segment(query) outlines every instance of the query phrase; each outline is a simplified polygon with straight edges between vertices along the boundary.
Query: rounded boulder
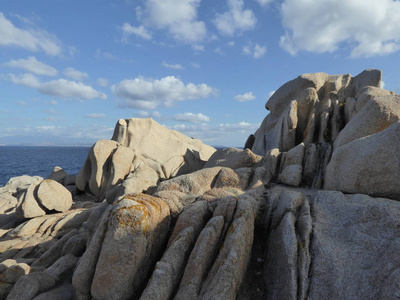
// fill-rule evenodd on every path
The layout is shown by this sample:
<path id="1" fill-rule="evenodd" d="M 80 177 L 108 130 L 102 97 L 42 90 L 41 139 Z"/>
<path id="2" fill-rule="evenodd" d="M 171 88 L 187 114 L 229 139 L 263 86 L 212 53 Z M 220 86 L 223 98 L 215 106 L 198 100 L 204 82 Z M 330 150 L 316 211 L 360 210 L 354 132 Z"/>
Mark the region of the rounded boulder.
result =
<path id="1" fill-rule="evenodd" d="M 59 212 L 63 212 L 67 211 L 71 208 L 72 204 L 72 195 L 64 186 L 57 182 L 53 180 L 44 180 L 39 186 L 37 192 L 37 198 L 38 202 L 48 210 L 54 210 Z"/>

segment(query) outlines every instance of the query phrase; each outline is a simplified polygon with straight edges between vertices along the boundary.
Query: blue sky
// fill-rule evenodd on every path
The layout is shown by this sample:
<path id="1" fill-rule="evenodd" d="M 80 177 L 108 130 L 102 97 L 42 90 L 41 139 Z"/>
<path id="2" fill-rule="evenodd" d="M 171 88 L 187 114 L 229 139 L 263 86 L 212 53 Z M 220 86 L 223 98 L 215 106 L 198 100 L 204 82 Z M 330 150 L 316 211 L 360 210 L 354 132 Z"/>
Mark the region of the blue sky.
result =
<path id="1" fill-rule="evenodd" d="M 90 145 L 99 139 L 110 139 L 116 122 L 121 118 L 151 117 L 161 124 L 212 145 L 243 146 L 249 134 L 253 133 L 268 113 L 264 106 L 271 93 L 283 84 L 303 73 L 324 72 L 331 74 L 357 74 L 368 68 L 382 69 L 385 89 L 400 93 L 400 2 L 391 0 L 191 0 L 79 0 L 60 1 L 2 0 L 0 10 L 0 145 Z"/>

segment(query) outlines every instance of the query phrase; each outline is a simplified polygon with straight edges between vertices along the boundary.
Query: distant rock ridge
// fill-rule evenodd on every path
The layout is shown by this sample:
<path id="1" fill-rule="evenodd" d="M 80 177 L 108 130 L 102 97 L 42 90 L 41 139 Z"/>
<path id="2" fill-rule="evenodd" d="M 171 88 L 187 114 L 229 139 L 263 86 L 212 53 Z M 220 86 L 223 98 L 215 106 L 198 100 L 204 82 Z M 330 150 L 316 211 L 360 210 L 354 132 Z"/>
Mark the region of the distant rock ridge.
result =
<path id="1" fill-rule="evenodd" d="M 247 139 L 244 149 L 228 148 L 216 150 L 196 140 L 167 129 L 150 119 L 119 119 L 111 140 L 100 140 L 92 148 L 85 163 L 76 178 L 57 166 L 47 178 L 24 176 L 13 178 L 0 190 L 0 299 L 79 299 L 200 300 L 301 299 L 396 299 L 400 293 L 400 230 L 400 97 L 380 88 L 382 71 L 369 69 L 354 77 L 350 75 L 305 74 L 284 84 L 266 103 L 269 113 L 258 130 Z"/>

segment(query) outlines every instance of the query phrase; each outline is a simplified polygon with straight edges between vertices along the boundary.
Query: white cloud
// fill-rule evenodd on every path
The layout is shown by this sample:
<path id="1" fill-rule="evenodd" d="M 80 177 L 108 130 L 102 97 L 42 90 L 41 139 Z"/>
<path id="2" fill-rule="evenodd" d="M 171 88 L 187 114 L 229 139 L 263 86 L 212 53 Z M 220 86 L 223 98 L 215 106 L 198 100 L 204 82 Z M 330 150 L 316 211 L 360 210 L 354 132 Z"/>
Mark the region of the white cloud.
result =
<path id="1" fill-rule="evenodd" d="M 49 109 L 44 111 L 44 113 L 49 114 L 54 114 L 52 115 L 59 114 L 52 108 Z"/>
<path id="2" fill-rule="evenodd" d="M 55 100 L 51 100 L 45 103 L 55 106 L 58 105 L 58 102 Z"/>
<path id="3" fill-rule="evenodd" d="M 256 98 L 251 91 L 244 94 L 240 95 L 238 95 L 234 97 L 236 101 L 240 102 L 244 102 L 254 100 Z"/>
<path id="4" fill-rule="evenodd" d="M 27 59 L 11 60 L 9 62 L 2 64 L 7 67 L 18 68 L 19 68 L 23 69 L 31 73 L 33 73 L 37 75 L 56 76 L 58 72 L 54 68 L 39 61 L 34 57 L 28 57 Z"/>
<path id="5" fill-rule="evenodd" d="M 262 6 L 264 7 L 265 6 L 273 1 L 274 0 L 254 0 L 257 2 Z"/>
<path id="6" fill-rule="evenodd" d="M 0 12 L 0 46 L 7 46 L 21 48 L 27 50 L 36 52 L 39 51 L 43 51 L 49 55 L 59 55 L 61 51 L 60 41 L 53 35 L 42 29 L 38 28 L 32 29 L 34 28 L 22 29 L 14 26 L 11 21 L 6 18 L 3 13 Z"/>
<path id="7" fill-rule="evenodd" d="M 91 87 L 82 83 L 63 79 L 54 80 L 46 82 L 40 82 L 38 78 L 31 74 L 26 74 L 19 76 L 13 74 L 9 74 L 9 80 L 15 84 L 26 86 L 37 89 L 40 93 L 52 96 L 64 98 L 86 100 L 98 98 L 104 100 L 108 97 L 103 93 L 99 92 Z"/>
<path id="8" fill-rule="evenodd" d="M 69 67 L 65 69 L 63 73 L 66 77 L 79 81 L 83 81 L 83 80 L 88 78 L 89 77 L 87 73 L 83 72 L 82 72 L 71 67 Z"/>
<path id="9" fill-rule="evenodd" d="M 220 47 L 218 47 L 214 49 L 214 53 L 218 54 L 223 55 L 224 53 Z"/>
<path id="10" fill-rule="evenodd" d="M 196 63 L 191 63 L 192 67 L 195 68 L 200 68 L 200 64 Z"/>
<path id="11" fill-rule="evenodd" d="M 128 23 L 124 23 L 122 27 L 121 26 L 124 35 L 123 40 L 124 41 L 126 41 L 129 36 L 133 34 L 143 39 L 147 40 L 151 40 L 152 38 L 152 33 L 146 29 L 143 25 L 141 25 L 137 27 L 132 26 Z"/>
<path id="12" fill-rule="evenodd" d="M 251 45 L 249 45 L 243 46 L 242 50 L 245 55 L 249 55 L 254 57 L 252 58 L 259 58 L 263 57 L 266 53 L 267 49 L 266 46 L 262 46 L 257 43 L 256 43 L 254 47 Z"/>
<path id="13" fill-rule="evenodd" d="M 287 31 L 285 35 L 281 36 L 280 44 L 283 49 L 293 55 L 300 51 L 306 51 L 319 53 L 336 51 L 341 47 L 351 47 L 351 57 L 366 57 L 382 55 L 386 55 L 400 50 L 400 2 L 392 0 L 371 0 L 367 1 L 357 0 L 336 1 L 328 0 L 285 0 L 281 5 L 282 17 L 282 22 Z"/>
<path id="14" fill-rule="evenodd" d="M 98 78 L 97 81 L 97 83 L 99 86 L 106 87 L 108 86 L 108 80 L 105 78 Z"/>
<path id="15" fill-rule="evenodd" d="M 234 41 L 231 41 L 227 43 L 228 46 L 233 47 L 235 45 Z"/>
<path id="16" fill-rule="evenodd" d="M 100 50 L 101 49 L 96 49 L 95 58 L 98 59 L 116 60 L 119 59 L 116 56 L 108 52 Z"/>
<path id="17" fill-rule="evenodd" d="M 168 76 L 159 80 L 140 77 L 133 79 L 126 79 L 111 87 L 112 92 L 123 100 L 122 106 L 141 109 L 153 109 L 161 105 L 168 107 L 172 107 L 176 102 L 188 100 L 206 98 L 215 93 L 215 90 L 206 84 L 197 84 L 189 83 L 185 85 L 181 80 L 173 76 Z"/>
<path id="18" fill-rule="evenodd" d="M 9 74 L 9 80 L 15 84 L 29 87 L 36 88 L 40 86 L 40 82 L 38 78 L 32 74 L 25 74 L 18 76 L 17 76 L 13 74 Z"/>
<path id="19" fill-rule="evenodd" d="M 86 100 L 98 98 L 104 100 L 108 97 L 104 94 L 94 89 L 90 86 L 84 84 L 80 82 L 70 81 L 63 79 L 59 79 L 40 84 L 38 89 L 41 93 L 57 97 Z"/>
<path id="20" fill-rule="evenodd" d="M 143 22 L 145 26 L 168 30 L 169 34 L 176 40 L 186 43 L 195 43 L 204 39 L 206 35 L 207 30 L 204 22 L 197 20 L 197 10 L 201 0 L 147 0 L 144 5 L 144 7 L 137 7 L 137 18 Z"/>
<path id="21" fill-rule="evenodd" d="M 104 118 L 107 116 L 103 113 L 92 113 L 85 116 L 88 118 L 92 118 L 96 119 L 100 118 Z"/>
<path id="22" fill-rule="evenodd" d="M 51 117 L 46 117 L 45 119 L 46 121 L 55 122 L 61 122 L 65 121 L 65 119 L 61 117 L 49 116 Z"/>
<path id="23" fill-rule="evenodd" d="M 206 123 L 198 124 L 179 124 L 172 126 L 167 126 L 171 129 L 179 131 L 186 135 L 199 139 L 206 143 L 222 145 L 226 143 L 231 143 L 232 139 L 234 139 L 236 144 L 231 146 L 242 146 L 250 133 L 254 133 L 256 129 L 258 129 L 260 125 L 259 123 L 255 124 L 248 123 L 243 121 L 238 123 L 224 123 L 216 125 L 210 125 Z"/>
<path id="24" fill-rule="evenodd" d="M 192 44 L 192 49 L 197 52 L 201 52 L 205 50 L 205 49 L 204 45 L 202 45 L 194 44 L 193 46 Z"/>
<path id="25" fill-rule="evenodd" d="M 163 61 L 162 64 L 164 67 L 174 69 L 184 70 L 184 67 L 180 64 L 168 64 L 167 62 Z"/>
<path id="26" fill-rule="evenodd" d="M 27 104 L 25 101 L 21 100 L 17 101 L 16 101 L 19 105 L 24 106 L 28 105 Z"/>
<path id="27" fill-rule="evenodd" d="M 259 44 L 256 43 L 255 47 L 254 48 L 254 52 L 253 56 L 254 58 L 258 58 L 263 57 L 266 53 L 267 49 L 264 45 L 264 47 L 259 45 Z"/>
<path id="28" fill-rule="evenodd" d="M 186 113 L 181 114 L 177 114 L 174 116 L 174 120 L 182 122 L 193 123 L 200 123 L 209 122 L 210 120 L 211 119 L 207 116 L 200 113 L 195 114 L 188 112 Z"/>
<path id="29" fill-rule="evenodd" d="M 254 28 L 257 21 L 256 17 L 252 11 L 248 9 L 244 9 L 244 0 L 227 0 L 228 4 L 229 10 L 222 14 L 217 14 L 214 23 L 218 30 L 222 35 L 232 36 L 237 33 L 241 33 L 245 31 L 250 30 Z"/>
<path id="30" fill-rule="evenodd" d="M 157 111 L 147 112 L 149 111 L 141 111 L 137 112 L 137 114 L 139 117 L 149 118 L 147 117 L 156 118 L 160 118 L 161 116 L 161 114 Z"/>

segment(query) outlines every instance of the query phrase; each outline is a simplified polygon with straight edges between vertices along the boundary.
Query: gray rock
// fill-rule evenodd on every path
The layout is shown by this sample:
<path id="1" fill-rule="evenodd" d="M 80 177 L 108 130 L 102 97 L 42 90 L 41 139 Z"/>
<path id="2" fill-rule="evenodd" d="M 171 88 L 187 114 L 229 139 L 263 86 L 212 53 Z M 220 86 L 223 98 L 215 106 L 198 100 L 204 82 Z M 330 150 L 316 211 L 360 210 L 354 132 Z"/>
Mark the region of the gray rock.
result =
<path id="1" fill-rule="evenodd" d="M 45 272 L 55 278 L 59 281 L 65 280 L 67 278 L 71 275 L 78 261 L 80 259 L 71 254 L 68 254 L 61 257 L 48 268 L 43 272 Z"/>
<path id="2" fill-rule="evenodd" d="M 250 200 L 239 199 L 234 217 L 224 240 L 224 247 L 221 247 L 217 257 L 213 264 L 204 281 L 200 293 L 200 299 L 235 299 L 246 270 L 250 257 L 254 234 L 254 217 L 256 213 Z"/>
<path id="3" fill-rule="evenodd" d="M 399 249 L 397 225 L 400 214 L 399 202 L 381 198 L 374 198 L 364 195 L 345 195 L 339 192 L 329 191 L 295 190 L 276 186 L 269 194 L 266 212 L 268 226 L 265 269 L 267 299 L 294 299 L 299 297 L 303 299 L 376 299 L 391 298 L 400 293 L 400 287 L 397 282 L 400 260 L 395 254 Z"/>
<path id="4" fill-rule="evenodd" d="M 279 116 L 275 116 L 270 113 L 265 118 L 261 124 L 260 128 L 258 128 L 254 134 L 254 140 L 255 138 L 251 151 L 257 155 L 263 156 L 266 154 L 265 151 L 265 137 L 266 133 L 270 131 L 273 127 L 274 128 L 279 119 Z"/>
<path id="5" fill-rule="evenodd" d="M 62 256 L 66 255 L 67 254 L 71 254 L 77 257 L 80 257 L 85 251 L 88 238 L 88 232 L 82 232 L 71 237 L 64 245 L 62 249 Z"/>
<path id="6" fill-rule="evenodd" d="M 374 69 L 367 69 L 355 77 L 353 78 L 352 85 L 354 87 L 356 95 L 360 95 L 365 86 L 381 87 L 382 79 L 382 71 Z"/>
<path id="7" fill-rule="evenodd" d="M 324 189 L 331 190 L 337 190 L 349 193 L 362 193 L 370 195 L 396 199 L 400 199 L 400 168 L 399 157 L 400 145 L 398 137 L 400 136 L 400 121 L 378 133 L 359 139 L 353 141 L 334 150 L 332 157 L 326 169 L 325 178 Z"/>
<path id="8" fill-rule="evenodd" d="M 6 270 L 13 265 L 16 265 L 17 263 L 17 261 L 13 259 L 9 259 L 2 261 L 0 264 L 0 274 L 4 272 Z"/>
<path id="9" fill-rule="evenodd" d="M 98 209 L 93 211 L 94 215 L 91 215 L 92 218 L 97 220 L 98 214 L 101 213 L 101 218 L 99 219 L 93 236 L 88 244 L 87 248 L 83 255 L 79 261 L 73 275 L 72 279 L 72 283 L 77 292 L 82 296 L 80 297 L 86 297 L 90 298 L 90 291 L 93 278 L 96 269 L 96 265 L 102 246 L 103 241 L 107 230 L 107 226 L 108 220 L 111 214 L 112 206 L 107 207 L 105 210 L 101 210 L 106 206 L 103 206 Z M 88 218 L 91 224 L 97 224 Z"/>
<path id="10" fill-rule="evenodd" d="M 0 299 L 6 299 L 8 295 L 11 291 L 14 285 L 12 284 L 7 283 L 3 282 L 0 282 Z"/>
<path id="11" fill-rule="evenodd" d="M 366 87 L 362 89 L 356 100 L 356 112 L 360 111 L 364 106 L 367 103 L 373 98 L 381 96 L 386 96 L 391 95 L 389 91 L 382 89 L 378 87 L 370 86 L 366 86 Z M 347 106 L 347 101 L 346 104 Z"/>
<path id="12" fill-rule="evenodd" d="M 400 120 L 400 95 L 388 95 L 386 96 L 380 96 L 370 99 L 363 107 L 344 128 L 340 133 L 334 143 L 334 148 L 337 148 L 350 142 L 357 139 L 382 131 L 396 122 Z"/>
<path id="13" fill-rule="evenodd" d="M 4 272 L 0 274 L 0 281 L 3 282 L 7 283 L 11 283 L 13 284 L 17 282 L 20 277 L 29 274 L 30 270 L 30 266 L 24 263 L 18 263 L 8 267 Z"/>
<path id="14" fill-rule="evenodd" d="M 301 182 L 302 178 L 302 171 L 303 169 L 301 165 L 288 165 L 279 175 L 278 180 L 283 183 L 288 185 L 295 186 L 299 186 Z"/>
<path id="15" fill-rule="evenodd" d="M 73 287 L 70 283 L 66 283 L 59 286 L 46 292 L 40 294 L 34 298 L 32 299 L 35 300 L 76 300 L 75 291 Z"/>
<path id="16" fill-rule="evenodd" d="M 176 131 L 169 130 L 150 119 L 129 119 L 118 121 L 111 141 L 101 140 L 94 145 L 84 165 L 78 175 L 76 183 L 78 189 L 82 191 L 87 190 L 102 200 L 105 195 L 109 204 L 128 193 L 139 193 L 155 186 L 160 179 L 167 179 L 201 169 L 215 149 L 202 143 L 198 140 L 190 138 Z M 121 183 L 128 178 L 128 184 Z"/>
<path id="17" fill-rule="evenodd" d="M 194 231 L 193 227 L 189 227 L 180 232 L 171 245 L 165 252 L 162 257 L 157 263 L 153 273 L 147 285 L 140 298 L 140 300 L 169 300 L 177 287 L 184 271 L 187 260 L 194 243 Z"/>
<path id="18" fill-rule="evenodd" d="M 185 269 L 178 291 L 174 299 L 176 300 L 193 299 L 198 299 L 201 289 L 202 283 L 210 268 L 221 241 L 220 241 L 224 224 L 224 220 L 223 216 L 217 216 L 212 218 L 201 232 L 197 240 L 194 248 L 190 255 L 190 257 Z"/>
<path id="19" fill-rule="evenodd" d="M 68 175 L 61 167 L 55 166 L 52 172 L 47 178 L 48 179 L 56 181 L 62 184 L 64 180 Z"/>
<path id="20" fill-rule="evenodd" d="M 63 186 L 59 183 L 53 180 L 46 179 L 39 184 L 37 191 L 37 201 L 44 207 L 48 210 L 54 210 L 60 212 L 66 212 L 71 208 L 72 204 L 72 197 L 70 192 Z"/>
<path id="21" fill-rule="evenodd" d="M 77 234 L 77 230 L 75 229 L 76 230 L 72 230 L 61 238 L 61 239 L 56 242 L 35 261 L 32 265 L 33 268 L 40 268 L 44 269 L 49 267 L 50 266 L 60 258 L 62 254 L 62 250 L 66 242 L 72 237 Z"/>
<path id="22" fill-rule="evenodd" d="M 203 168 L 209 168 L 218 166 L 223 167 L 228 167 L 234 169 L 245 167 L 250 167 L 254 164 L 260 161 L 262 157 L 253 153 L 250 149 L 245 149 L 243 150 L 235 148 L 226 148 L 215 151 L 211 156 Z"/>
<path id="23" fill-rule="evenodd" d="M 314 88 L 318 91 L 324 84 L 329 75 L 322 73 L 315 73 L 313 74 L 304 74 L 286 83 L 279 88 L 269 99 L 265 105 L 266 109 L 270 110 L 273 115 L 281 115 L 290 103 L 292 100 L 299 99 L 299 94 L 304 90 L 308 88 Z"/>
<path id="24" fill-rule="evenodd" d="M 35 272 L 21 277 L 14 286 L 7 298 L 7 300 L 30 300 L 39 294 L 48 290 L 54 287 L 56 283 L 55 279 L 50 275 L 44 272 Z"/>
<path id="25" fill-rule="evenodd" d="M 138 195 L 127 196 L 112 207 L 111 216 L 107 223 L 107 228 L 95 268 L 96 268 L 91 287 L 91 295 L 96 299 L 127 299 L 139 297 L 139 291 L 145 283 L 145 279 L 151 270 L 160 251 L 166 240 L 169 227 L 169 209 L 167 204 L 158 198 L 142 194 Z"/>
<path id="26" fill-rule="evenodd" d="M 30 218 L 34 218 L 40 216 L 46 215 L 46 211 L 39 204 L 36 199 L 37 197 L 37 192 L 38 186 L 39 184 L 34 183 L 29 186 L 25 193 L 21 195 L 20 200 L 16 209 L 16 216 L 21 219 Z"/>
<path id="27" fill-rule="evenodd" d="M 280 165 L 280 169 L 282 170 L 291 165 L 302 165 L 303 163 L 303 159 L 305 150 L 305 146 L 304 143 L 300 143 L 295 147 L 291 149 L 287 152 L 286 153 L 282 153 L 282 156 Z"/>
<path id="28" fill-rule="evenodd" d="M 176 223 L 173 231 L 169 239 L 168 246 L 169 247 L 180 233 L 182 231 L 189 227 L 193 227 L 195 239 L 197 239 L 197 237 L 206 224 L 206 221 L 211 215 L 207 201 L 196 201 L 191 205 L 186 208 L 180 215 Z"/>
<path id="29" fill-rule="evenodd" d="M 14 177 L 9 180 L 5 186 L 1 187 L 0 188 L 0 193 L 4 193 L 6 192 L 14 194 L 18 192 L 19 191 L 26 190 L 30 185 L 35 183 L 37 184 L 44 180 L 43 179 L 43 178 L 39 176 L 35 176 L 21 175 L 23 176 Z"/>

